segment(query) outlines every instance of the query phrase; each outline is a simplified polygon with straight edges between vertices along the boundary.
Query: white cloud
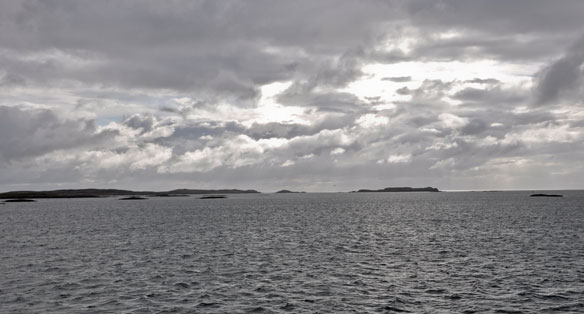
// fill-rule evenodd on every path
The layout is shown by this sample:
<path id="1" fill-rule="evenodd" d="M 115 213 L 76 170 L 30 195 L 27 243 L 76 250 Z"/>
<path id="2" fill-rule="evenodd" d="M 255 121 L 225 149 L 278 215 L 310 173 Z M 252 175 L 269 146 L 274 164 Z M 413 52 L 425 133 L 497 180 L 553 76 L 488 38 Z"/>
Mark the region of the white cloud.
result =
<path id="1" fill-rule="evenodd" d="M 460 128 L 464 126 L 469 123 L 468 119 L 460 117 L 450 113 L 440 113 L 439 118 L 442 122 L 445 127 L 450 128 L 456 129 Z"/>
<path id="2" fill-rule="evenodd" d="M 507 133 L 502 141 L 503 144 L 511 144 L 519 142 L 532 144 L 556 142 L 561 143 L 567 143 L 581 141 L 584 137 L 584 128 L 573 129 L 568 125 L 541 125 L 539 126 L 519 131 Z"/>
<path id="3" fill-rule="evenodd" d="M 387 163 L 407 163 L 411 161 L 412 156 L 409 154 L 391 154 L 387 159 Z"/>
<path id="4" fill-rule="evenodd" d="M 280 166 L 283 167 L 287 167 L 291 166 L 295 164 L 295 162 L 291 160 L 287 160 Z"/>
<path id="5" fill-rule="evenodd" d="M 388 117 L 383 116 L 379 116 L 375 114 L 370 113 L 364 115 L 360 117 L 356 120 L 356 124 L 357 124 L 362 127 L 367 129 L 371 128 L 380 127 L 386 126 L 389 122 L 390 121 Z"/>
<path id="6" fill-rule="evenodd" d="M 341 147 L 338 147 L 334 149 L 329 153 L 332 155 L 340 155 L 345 153 L 345 149 Z"/>

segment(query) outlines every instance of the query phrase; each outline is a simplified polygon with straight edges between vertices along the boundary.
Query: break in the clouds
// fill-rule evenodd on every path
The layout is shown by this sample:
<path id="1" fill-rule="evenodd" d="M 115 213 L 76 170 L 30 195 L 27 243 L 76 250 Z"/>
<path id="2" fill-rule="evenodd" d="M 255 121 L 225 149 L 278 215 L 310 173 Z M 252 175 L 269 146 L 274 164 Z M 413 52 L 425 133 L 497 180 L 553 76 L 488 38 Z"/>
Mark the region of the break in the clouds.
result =
<path id="1" fill-rule="evenodd" d="M 85 186 L 160 189 L 183 187 L 239 187 L 271 191 L 284 188 L 318 191 L 336 191 L 397 185 L 434 186 L 444 189 L 582 188 L 584 172 L 584 26 L 581 15 L 584 5 L 580 0 L 555 2 L 540 0 L 342 1 L 6 1 L 0 3 L 0 190 Z"/>

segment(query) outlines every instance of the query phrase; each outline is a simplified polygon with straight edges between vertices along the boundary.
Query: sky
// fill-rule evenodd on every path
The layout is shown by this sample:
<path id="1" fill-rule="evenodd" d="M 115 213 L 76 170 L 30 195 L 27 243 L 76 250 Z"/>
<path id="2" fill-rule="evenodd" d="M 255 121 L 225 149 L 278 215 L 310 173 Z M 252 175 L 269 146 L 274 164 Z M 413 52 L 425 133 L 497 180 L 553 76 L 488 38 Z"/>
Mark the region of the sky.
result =
<path id="1" fill-rule="evenodd" d="M 584 189 L 584 0 L 431 0 L 205 1 L 56 1 L 0 1 L 0 191 L 98 187 L 143 190 L 168 190 L 176 188 L 246 188 L 268 192 L 285 189 L 319 192 L 395 186 L 434 186 L 443 190 Z"/>

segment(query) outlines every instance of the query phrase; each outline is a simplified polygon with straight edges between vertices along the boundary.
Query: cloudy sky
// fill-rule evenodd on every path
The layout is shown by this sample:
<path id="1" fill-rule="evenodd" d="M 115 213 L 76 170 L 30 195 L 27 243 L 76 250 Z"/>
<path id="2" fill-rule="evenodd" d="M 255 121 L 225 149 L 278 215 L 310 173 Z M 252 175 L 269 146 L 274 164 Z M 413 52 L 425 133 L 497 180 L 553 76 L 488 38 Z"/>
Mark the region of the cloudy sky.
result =
<path id="1" fill-rule="evenodd" d="M 391 186 L 435 186 L 442 189 L 481 189 L 584 188 L 584 0 L 516 0 L 288 1 L 1 1 L 0 6 L 0 191 L 15 190 L 98 187 L 164 190 L 174 188 L 251 188 L 269 192 L 284 188 L 311 191 L 340 191 Z"/>

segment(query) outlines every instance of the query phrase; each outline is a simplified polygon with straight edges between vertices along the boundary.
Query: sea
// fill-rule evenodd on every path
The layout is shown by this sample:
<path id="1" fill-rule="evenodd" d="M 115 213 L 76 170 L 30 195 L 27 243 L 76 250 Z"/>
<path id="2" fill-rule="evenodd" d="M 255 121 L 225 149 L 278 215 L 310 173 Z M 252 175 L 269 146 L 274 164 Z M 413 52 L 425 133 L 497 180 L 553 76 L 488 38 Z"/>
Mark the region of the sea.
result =
<path id="1" fill-rule="evenodd" d="M 114 197 L 91 199 L 41 199 L 34 203 L 0 203 L 0 313 L 358 313 L 584 313 L 584 191 L 552 191 L 565 196 L 560 198 L 530 197 L 535 191 L 503 192 L 242 194 L 229 196 L 225 199 L 200 199 L 196 196 L 150 198 L 146 200 L 121 201 Z"/>

